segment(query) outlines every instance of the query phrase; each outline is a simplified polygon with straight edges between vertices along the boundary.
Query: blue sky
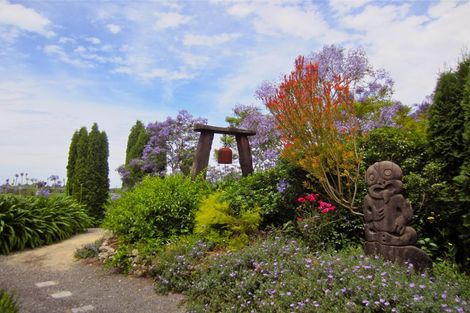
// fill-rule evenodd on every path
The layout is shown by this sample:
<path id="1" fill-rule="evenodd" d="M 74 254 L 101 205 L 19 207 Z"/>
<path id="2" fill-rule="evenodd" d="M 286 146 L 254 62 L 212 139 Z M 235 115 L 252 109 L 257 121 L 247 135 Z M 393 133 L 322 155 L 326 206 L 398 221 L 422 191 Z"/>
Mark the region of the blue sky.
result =
<path id="1" fill-rule="evenodd" d="M 108 134 L 110 145 L 110 178 L 112 187 L 121 185 L 115 169 L 123 163 L 128 131 L 138 118 L 146 123 L 176 115 L 178 110 L 185 109 L 195 116 L 207 117 L 211 124 L 223 126 L 225 118 L 236 104 L 260 104 L 253 94 L 262 81 L 276 81 L 291 70 L 296 56 L 310 54 L 328 44 L 336 44 L 348 48 L 363 47 L 374 67 L 387 69 L 395 82 L 395 99 L 409 105 L 416 104 L 433 91 L 439 72 L 453 66 L 470 46 L 470 1 L 379 1 L 359 0 L 301 1 L 293 0 L 275 1 L 221 1 L 12 1 L 0 0 L 0 182 L 13 177 L 15 173 L 26 172 L 32 177 L 44 179 L 53 174 L 64 177 L 69 144 L 73 132 L 82 126 L 90 127 L 94 121 Z"/>

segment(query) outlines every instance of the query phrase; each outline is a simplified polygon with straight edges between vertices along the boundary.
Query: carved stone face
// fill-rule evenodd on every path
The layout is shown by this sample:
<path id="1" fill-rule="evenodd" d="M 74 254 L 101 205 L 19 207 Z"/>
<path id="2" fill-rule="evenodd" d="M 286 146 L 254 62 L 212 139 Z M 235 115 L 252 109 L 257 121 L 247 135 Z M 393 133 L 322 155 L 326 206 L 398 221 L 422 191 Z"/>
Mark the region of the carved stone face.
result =
<path id="1" fill-rule="evenodd" d="M 403 175 L 400 167 L 396 164 L 390 161 L 384 161 L 380 162 L 376 162 L 367 169 L 366 174 L 366 179 L 368 186 L 379 185 L 383 185 L 387 182 L 393 180 L 401 180 Z"/>

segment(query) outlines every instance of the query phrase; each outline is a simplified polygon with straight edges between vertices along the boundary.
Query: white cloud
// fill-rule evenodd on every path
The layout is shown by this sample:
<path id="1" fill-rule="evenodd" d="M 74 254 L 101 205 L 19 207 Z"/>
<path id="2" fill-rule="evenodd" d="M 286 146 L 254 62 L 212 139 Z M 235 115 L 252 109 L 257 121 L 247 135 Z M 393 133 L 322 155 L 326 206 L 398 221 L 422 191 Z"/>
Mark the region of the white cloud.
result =
<path id="1" fill-rule="evenodd" d="M 183 39 L 183 44 L 187 46 L 213 46 L 220 45 L 225 43 L 237 39 L 242 35 L 235 33 L 220 33 L 222 34 L 210 36 L 204 35 L 186 34 Z"/>
<path id="2" fill-rule="evenodd" d="M 463 49 L 470 47 L 470 38 L 469 34 L 470 22 L 468 18 L 470 11 L 470 2 L 464 2 L 459 5 L 455 2 L 444 0 L 431 6 L 427 15 L 417 15 L 411 11 L 411 7 L 407 4 L 379 6 L 370 5 L 357 15 L 345 15 L 340 18 L 342 25 L 358 32 L 358 43 L 364 46 L 375 66 L 383 67 L 390 72 L 395 82 L 396 98 L 408 104 L 420 102 L 426 94 L 432 93 L 437 79 L 437 74 L 446 62 L 455 62 L 460 55 Z"/>
<path id="3" fill-rule="evenodd" d="M 93 122 L 97 122 L 101 130 L 108 134 L 110 152 L 109 163 L 111 186 L 116 187 L 120 186 L 120 179 L 115 169 L 124 162 L 126 142 L 129 131 L 137 119 L 147 122 L 176 113 L 140 107 L 139 105 L 128 106 L 124 101 L 110 106 L 76 97 L 72 97 L 66 93 L 75 94 L 74 85 L 80 85 L 85 82 L 71 81 L 67 78 L 58 80 L 30 79 L 19 79 L 0 80 L 0 114 L 2 118 L 0 125 L 0 152 L 3 156 L 0 160 L 0 181 L 2 182 L 7 178 L 12 178 L 15 173 L 28 172 L 30 178 L 44 179 L 54 174 L 65 178 L 68 150 L 73 132 L 83 126 L 90 128 Z"/>
<path id="4" fill-rule="evenodd" d="M 113 24 L 107 24 L 106 26 L 109 31 L 113 34 L 117 34 L 121 32 L 121 27 L 119 25 Z"/>
<path id="5" fill-rule="evenodd" d="M 68 64 L 72 65 L 76 67 L 85 68 L 92 68 L 93 64 L 89 62 L 80 59 L 72 58 L 68 55 L 66 51 L 60 46 L 56 45 L 46 45 L 43 50 L 47 55 L 56 57 L 61 61 Z"/>
<path id="6" fill-rule="evenodd" d="M 325 20 L 321 12 L 315 4 L 295 0 L 291 1 L 252 1 L 242 2 L 222 3 L 227 5 L 226 9 L 229 14 L 238 18 L 246 18 L 251 21 L 256 32 L 264 36 L 284 37 L 296 37 L 305 40 L 310 40 L 315 39 L 322 42 L 331 42 L 344 40 L 347 38 L 346 34 L 331 27 Z"/>
<path id="7" fill-rule="evenodd" d="M 52 23 L 45 17 L 40 14 L 34 10 L 26 7 L 20 4 L 11 4 L 6 1 L 0 1 L 0 32 L 2 32 L 2 26 L 14 27 L 15 28 L 21 30 L 40 34 L 46 37 L 52 37 L 56 34 L 49 29 Z"/>
<path id="8" fill-rule="evenodd" d="M 170 71 L 166 69 L 160 68 L 150 68 L 143 70 L 139 70 L 133 67 L 129 66 L 118 66 L 112 71 L 116 73 L 126 74 L 133 77 L 137 78 L 141 80 L 150 80 L 158 78 L 164 80 L 176 80 L 189 79 L 194 76 L 190 74 L 182 71 Z"/>
<path id="9" fill-rule="evenodd" d="M 64 44 L 76 44 L 76 40 L 72 38 L 68 37 L 60 37 L 59 39 L 59 43 Z"/>
<path id="10" fill-rule="evenodd" d="M 182 25 L 186 24 L 190 22 L 192 18 L 189 16 L 187 16 L 174 12 L 170 13 L 157 13 L 155 14 L 157 19 L 154 26 L 156 30 L 162 30 L 170 28 L 176 28 Z"/>
<path id="11" fill-rule="evenodd" d="M 91 44 L 98 45 L 102 42 L 101 41 L 99 38 L 93 37 L 89 37 L 85 38 L 85 40 L 91 43 Z"/>
<path id="12" fill-rule="evenodd" d="M 370 2 L 372 1 L 370 0 L 330 0 L 330 5 L 333 9 L 341 14 L 347 13 L 351 11 L 352 10 L 357 9 L 365 5 Z"/>
<path id="13" fill-rule="evenodd" d="M 208 57 L 203 55 L 199 55 L 191 53 L 185 52 L 179 53 L 179 54 L 184 63 L 189 66 L 196 69 L 205 67 L 210 61 L 211 59 Z"/>
<path id="14" fill-rule="evenodd" d="M 237 17 L 242 18 L 246 17 L 255 12 L 256 8 L 256 7 L 248 3 L 235 3 L 227 8 L 227 12 L 232 15 Z"/>

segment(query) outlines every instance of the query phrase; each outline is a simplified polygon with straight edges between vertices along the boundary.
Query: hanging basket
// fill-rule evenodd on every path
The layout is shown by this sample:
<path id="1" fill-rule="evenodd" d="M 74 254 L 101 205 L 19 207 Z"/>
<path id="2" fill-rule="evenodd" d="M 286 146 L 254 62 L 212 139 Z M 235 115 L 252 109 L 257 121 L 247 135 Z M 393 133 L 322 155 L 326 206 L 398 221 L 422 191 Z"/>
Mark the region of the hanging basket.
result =
<path id="1" fill-rule="evenodd" d="M 232 150 L 228 147 L 223 147 L 218 150 L 218 163 L 221 164 L 232 164 Z"/>

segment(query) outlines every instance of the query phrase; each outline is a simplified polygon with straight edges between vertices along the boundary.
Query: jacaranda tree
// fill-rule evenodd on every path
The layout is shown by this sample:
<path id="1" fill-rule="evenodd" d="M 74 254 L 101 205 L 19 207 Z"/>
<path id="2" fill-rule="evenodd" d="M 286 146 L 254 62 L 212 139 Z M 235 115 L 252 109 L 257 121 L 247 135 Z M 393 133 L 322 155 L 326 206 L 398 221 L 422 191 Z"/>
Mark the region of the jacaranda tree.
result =
<path id="1" fill-rule="evenodd" d="M 198 123 L 207 124 L 206 120 L 202 118 L 195 118 L 185 110 L 181 110 L 175 118 L 169 117 L 165 120 L 161 122 L 157 121 L 149 124 L 146 129 L 146 135 L 148 139 L 143 148 L 142 153 L 139 158 L 132 158 L 127 165 L 119 166 L 118 170 L 124 185 L 127 181 L 130 187 L 141 180 L 143 176 L 149 174 L 163 176 L 169 170 L 173 173 L 178 173 L 189 174 L 197 145 L 199 134 L 193 131 L 194 124 Z M 143 173 L 140 177 L 131 176 L 136 172 Z"/>

